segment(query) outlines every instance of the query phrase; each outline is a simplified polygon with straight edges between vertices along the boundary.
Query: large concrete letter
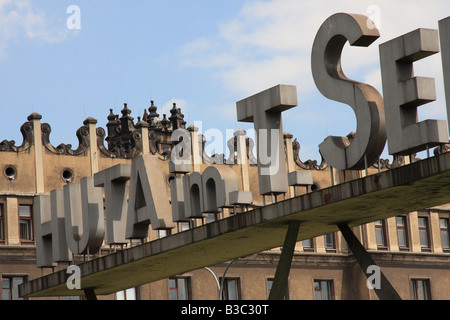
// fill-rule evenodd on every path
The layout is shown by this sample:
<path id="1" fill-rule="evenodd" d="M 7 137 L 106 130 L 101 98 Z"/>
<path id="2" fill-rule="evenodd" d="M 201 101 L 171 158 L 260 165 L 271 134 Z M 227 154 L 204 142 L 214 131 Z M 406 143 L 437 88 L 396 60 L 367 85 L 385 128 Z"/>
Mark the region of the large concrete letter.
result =
<path id="1" fill-rule="evenodd" d="M 118 244 L 122 244 L 127 242 L 125 236 L 127 212 L 127 182 L 130 178 L 131 170 L 131 165 L 127 164 L 120 164 L 102 171 L 94 175 L 94 182 L 96 187 L 104 187 L 105 198 L 106 236 L 105 240 L 107 245 Z"/>
<path id="2" fill-rule="evenodd" d="M 128 210 L 126 237 L 128 239 L 141 239 L 147 237 L 149 224 L 151 223 L 153 230 L 173 228 L 169 196 L 166 187 L 166 182 L 163 176 L 159 160 L 156 156 L 149 154 L 133 159 L 131 170 Z"/>
<path id="3" fill-rule="evenodd" d="M 203 171 L 202 178 L 202 188 L 204 203 L 204 212 L 215 213 L 219 212 L 219 208 L 227 207 L 231 206 L 229 198 L 229 194 L 232 192 L 238 191 L 238 181 L 235 173 L 233 169 L 229 167 L 219 166 L 210 166 Z"/>
<path id="4" fill-rule="evenodd" d="M 444 83 L 446 100 L 447 114 L 447 120 L 450 132 L 450 71 L 450 17 L 445 18 L 439 21 L 439 26 L 441 49 L 441 54 L 442 64 L 444 79 Z"/>
<path id="5" fill-rule="evenodd" d="M 184 210 L 186 218 L 199 218 L 203 217 L 204 208 L 204 204 L 202 188 L 202 175 L 198 172 L 194 172 L 189 175 L 183 177 L 184 203 Z"/>
<path id="6" fill-rule="evenodd" d="M 426 120 L 418 123 L 417 107 L 436 99 L 434 78 L 414 77 L 413 62 L 439 52 L 438 31 L 430 29 L 418 29 L 409 33 L 389 41 L 380 45 L 380 56 L 384 98 L 385 102 L 387 131 L 389 151 L 390 155 L 408 155 L 448 142 L 447 126 L 446 121 L 438 120 Z"/>
<path id="7" fill-rule="evenodd" d="M 380 35 L 378 29 L 368 26 L 368 18 L 362 15 L 339 13 L 328 18 L 321 26 L 316 36 L 312 51 L 312 72 L 315 83 L 320 92 L 329 99 L 344 103 L 352 107 L 355 113 L 357 121 L 357 127 L 355 139 L 351 142 L 345 137 L 328 136 L 320 145 L 319 149 L 322 156 L 332 167 L 342 170 L 361 170 L 375 162 L 383 151 L 386 141 L 383 98 L 377 90 L 369 85 L 351 80 L 346 77 L 341 67 L 341 56 L 343 48 L 347 41 L 353 46 L 369 47 Z"/>
<path id="8" fill-rule="evenodd" d="M 183 185 L 183 179 L 175 177 L 170 182 L 171 198 L 172 214 L 172 218 L 174 222 L 186 221 L 185 212 L 184 196 Z"/>
<path id="9" fill-rule="evenodd" d="M 284 150 L 282 122 L 281 112 L 297 106 L 297 94 L 295 86 L 279 85 L 237 102 L 237 115 L 238 121 L 245 122 L 254 122 L 255 132 L 258 141 L 257 146 L 257 158 L 260 194 L 264 195 L 271 194 L 278 194 L 288 192 L 288 186 L 286 168 L 286 160 Z"/>
<path id="10" fill-rule="evenodd" d="M 62 189 L 51 190 L 50 196 L 51 208 L 51 213 L 52 221 L 51 219 L 52 235 L 53 259 L 54 262 L 67 262 L 72 260 L 69 249 L 67 244 L 66 235 L 65 219 L 64 196 L 64 190 Z"/>
<path id="11" fill-rule="evenodd" d="M 38 268 L 45 267 L 53 267 L 52 244 L 51 215 L 50 204 L 50 196 L 46 195 L 40 195 L 35 197 L 34 210 L 34 223 L 35 227 L 36 239 L 36 264 Z"/>
<path id="12" fill-rule="evenodd" d="M 101 188 L 94 187 L 94 177 L 87 177 L 80 180 L 80 184 L 68 184 L 64 186 L 65 213 L 66 237 L 69 249 L 75 254 L 87 254 L 85 253 L 94 254 L 99 250 L 104 238 L 104 224 L 103 197 Z"/>

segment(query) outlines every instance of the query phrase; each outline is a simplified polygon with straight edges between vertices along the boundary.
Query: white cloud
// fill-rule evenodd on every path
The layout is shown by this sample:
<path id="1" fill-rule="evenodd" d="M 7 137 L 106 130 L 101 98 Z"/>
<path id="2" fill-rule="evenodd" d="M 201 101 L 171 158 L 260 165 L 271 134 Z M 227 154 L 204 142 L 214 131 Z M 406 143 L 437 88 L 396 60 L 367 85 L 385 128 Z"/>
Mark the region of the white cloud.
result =
<path id="1" fill-rule="evenodd" d="M 344 48 L 343 60 L 346 73 L 359 75 L 361 81 L 369 77 L 379 65 L 378 56 L 378 44 L 420 27 L 437 27 L 437 21 L 444 17 L 442 12 L 450 12 L 450 2 L 435 0 L 432 5 L 425 5 L 423 1 L 353 1 L 349 0 L 333 1 L 319 1 L 273 0 L 271 1 L 250 1 L 245 3 L 237 16 L 219 25 L 219 30 L 214 38 L 202 37 L 184 46 L 182 54 L 190 66 L 210 68 L 220 76 L 223 81 L 225 88 L 235 93 L 251 93 L 264 89 L 272 83 L 282 83 L 288 81 L 298 85 L 301 92 L 307 92 L 314 89 L 315 85 L 304 80 L 312 81 L 310 74 L 310 54 L 315 35 L 322 22 L 330 15 L 337 12 L 347 12 L 371 15 L 373 6 L 378 6 L 382 37 L 369 48 Z"/>
<path id="2" fill-rule="evenodd" d="M 190 67 L 207 68 L 222 81 L 224 90 L 229 94 L 243 98 L 280 83 L 297 85 L 299 97 L 299 104 L 302 108 L 302 122 L 294 123 L 318 123 L 324 116 L 320 100 L 324 99 L 317 90 L 311 75 L 311 51 L 315 36 L 322 23 L 331 15 L 338 12 L 358 13 L 369 16 L 379 23 L 381 37 L 368 48 L 361 48 L 346 46 L 343 51 L 342 64 L 345 74 L 351 79 L 368 83 L 378 89 L 382 94 L 382 87 L 378 48 L 380 44 L 419 28 L 438 28 L 438 20 L 450 15 L 450 2 L 443 0 L 436 0 L 428 4 L 420 0 L 399 1 L 375 0 L 304 1 L 292 0 L 272 0 L 270 1 L 247 1 L 236 16 L 218 26 L 218 30 L 214 37 L 203 37 L 185 45 L 182 58 Z M 435 56 L 417 63 L 416 75 L 431 77 L 435 77 L 438 101 L 420 108 L 419 115 L 428 118 L 445 118 L 445 99 L 443 91 L 440 57 Z M 304 145 L 305 150 L 309 150 L 309 155 L 317 149 L 317 145 L 310 146 Z M 336 134 L 333 127 L 328 134 Z M 310 137 L 299 137 L 300 141 Z M 310 122 L 303 117 L 310 117 Z M 325 126 L 322 119 L 321 127 Z M 295 117 L 290 117 L 293 122 Z"/>
<path id="3" fill-rule="evenodd" d="M 62 24 L 60 28 L 51 26 L 50 26 L 46 16 L 43 12 L 34 8 L 29 0 L 18 0 L 14 1 L 10 0 L 0 0 L 0 56 L 4 56 L 9 42 L 18 37 L 24 37 L 31 39 L 48 43 L 53 43 L 61 41 L 67 38 L 68 31 Z"/>

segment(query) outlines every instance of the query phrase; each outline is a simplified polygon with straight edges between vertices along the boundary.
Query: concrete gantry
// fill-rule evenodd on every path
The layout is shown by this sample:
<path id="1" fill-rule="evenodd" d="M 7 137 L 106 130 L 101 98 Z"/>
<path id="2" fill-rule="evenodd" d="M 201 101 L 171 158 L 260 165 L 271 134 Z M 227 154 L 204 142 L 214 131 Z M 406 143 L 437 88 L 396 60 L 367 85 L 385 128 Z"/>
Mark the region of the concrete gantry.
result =
<path id="1" fill-rule="evenodd" d="M 363 224 L 450 202 L 448 190 L 450 183 L 450 152 L 390 170 L 292 198 L 235 215 L 224 219 L 124 250 L 88 261 L 79 265 L 81 272 L 81 290 L 69 290 L 66 284 L 68 276 L 64 270 L 24 283 L 20 288 L 20 295 L 26 297 L 85 295 L 85 289 L 90 294 L 103 295 L 162 279 L 178 274 L 238 258 L 285 244 L 287 228 L 293 222 L 298 223 L 297 241 L 336 231 L 344 224 L 351 228 Z"/>

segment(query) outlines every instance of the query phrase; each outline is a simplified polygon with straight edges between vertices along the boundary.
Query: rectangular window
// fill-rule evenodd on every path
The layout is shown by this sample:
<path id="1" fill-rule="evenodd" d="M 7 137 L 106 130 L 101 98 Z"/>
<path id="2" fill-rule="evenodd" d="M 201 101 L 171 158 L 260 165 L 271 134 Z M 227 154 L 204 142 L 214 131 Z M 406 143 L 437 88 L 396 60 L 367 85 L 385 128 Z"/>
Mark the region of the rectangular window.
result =
<path id="1" fill-rule="evenodd" d="M 400 216 L 396 217 L 396 222 L 397 230 L 398 242 L 400 250 L 408 250 L 409 246 L 408 234 L 407 229 L 407 221 L 405 216 Z"/>
<path id="2" fill-rule="evenodd" d="M 170 230 L 166 229 L 158 229 L 157 232 L 157 239 L 165 238 L 166 237 L 170 235 Z"/>
<path id="3" fill-rule="evenodd" d="M 1 203 L 0 205 L 0 242 L 4 241 L 5 239 L 5 234 L 4 227 L 5 223 L 4 222 L 3 205 Z"/>
<path id="4" fill-rule="evenodd" d="M 185 231 L 190 229 L 191 227 L 190 222 L 181 222 L 181 231 Z"/>
<path id="5" fill-rule="evenodd" d="M 224 279 L 223 290 L 223 299 L 226 300 L 240 300 L 241 298 L 240 278 L 226 278 Z"/>
<path id="6" fill-rule="evenodd" d="M 314 280 L 314 299 L 317 300 L 332 300 L 333 288 L 333 282 L 330 280 Z"/>
<path id="7" fill-rule="evenodd" d="M 206 213 L 205 215 L 204 213 L 205 223 L 211 223 L 217 221 L 217 215 L 214 213 Z"/>
<path id="8" fill-rule="evenodd" d="M 116 300 L 137 300 L 136 288 L 128 288 L 130 289 L 123 290 L 116 293 Z"/>
<path id="9" fill-rule="evenodd" d="M 18 286 L 25 282 L 25 278 L 27 277 L 17 276 L 12 276 L 10 277 L 6 276 L 2 276 L 2 300 L 22 300 L 24 299 L 19 297 L 19 293 Z"/>
<path id="10" fill-rule="evenodd" d="M 176 277 L 178 278 L 170 278 L 169 281 L 169 299 L 172 300 L 191 300 L 191 296 L 190 291 L 191 293 L 190 284 L 190 278 L 180 277 Z"/>
<path id="11" fill-rule="evenodd" d="M 429 279 L 412 279 L 411 282 L 412 296 L 413 300 L 431 300 L 431 296 L 430 283 Z"/>
<path id="12" fill-rule="evenodd" d="M 385 228 L 385 221 L 383 220 L 379 220 L 374 222 L 375 226 L 376 240 L 378 248 L 379 249 L 386 249 L 387 247 L 386 235 Z"/>
<path id="13" fill-rule="evenodd" d="M 25 241 L 25 242 L 34 240 L 33 235 L 32 211 L 32 206 L 28 205 L 19 205 L 19 209 L 20 229 L 20 237 L 21 241 Z"/>
<path id="14" fill-rule="evenodd" d="M 444 251 L 450 251 L 450 243 L 449 224 L 449 219 L 447 218 L 441 218 L 439 219 L 440 225 L 440 231 L 442 247 Z"/>
<path id="15" fill-rule="evenodd" d="M 428 218 L 426 217 L 418 217 L 419 231 L 420 244 L 422 249 L 422 251 L 430 251 L 429 235 L 428 222 Z"/>
<path id="16" fill-rule="evenodd" d="M 334 233 L 324 234 L 325 245 L 325 249 L 328 251 L 334 251 L 336 249 L 335 244 Z"/>
<path id="17" fill-rule="evenodd" d="M 303 250 L 306 251 L 314 251 L 313 240 L 314 239 L 306 239 L 302 241 Z"/>

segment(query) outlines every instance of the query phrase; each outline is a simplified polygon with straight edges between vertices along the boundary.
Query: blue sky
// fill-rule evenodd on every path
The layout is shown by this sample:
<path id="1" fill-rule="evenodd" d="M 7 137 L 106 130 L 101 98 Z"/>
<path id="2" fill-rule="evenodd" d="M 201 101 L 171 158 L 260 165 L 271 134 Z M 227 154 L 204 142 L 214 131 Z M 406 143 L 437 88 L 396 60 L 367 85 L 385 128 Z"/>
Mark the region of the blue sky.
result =
<path id="1" fill-rule="evenodd" d="M 76 131 L 88 116 L 96 118 L 99 126 L 105 128 L 110 107 L 118 114 L 126 101 L 136 120 L 150 105 L 150 100 L 154 100 L 160 114 L 168 112 L 174 101 L 181 108 L 189 125 L 201 120 L 203 134 L 210 129 L 220 129 L 224 136 L 226 129 L 252 129 L 252 124 L 236 122 L 235 102 L 280 83 L 297 85 L 299 106 L 283 113 L 284 130 L 293 134 L 301 144 L 301 160 L 320 160 L 318 145 L 329 135 L 345 135 L 356 129 L 355 117 L 350 107 L 325 99 L 316 89 L 311 76 L 310 56 L 313 41 L 318 28 L 327 17 L 336 12 L 360 13 L 375 17 L 380 24 L 381 37 L 369 48 L 344 48 L 343 68 L 349 78 L 371 84 L 382 93 L 378 54 L 378 45 L 420 27 L 437 29 L 438 21 L 450 15 L 450 2 L 434 0 L 430 2 L 412 0 L 408 1 L 327 1 L 274 0 L 270 1 L 178 0 L 112 0 L 108 1 L 0 0 L 0 127 L 0 140 L 15 140 L 17 145 L 21 145 L 22 139 L 19 129 L 31 112 L 39 112 L 52 128 L 51 141 L 55 147 L 61 143 L 70 143 L 77 147 Z M 419 109 L 420 118 L 446 119 L 440 56 L 435 55 L 416 64 L 416 75 L 436 77 L 437 101 Z M 66 21 L 72 15 L 66 11 L 71 4 L 80 8 L 81 29 L 68 29 Z"/>

